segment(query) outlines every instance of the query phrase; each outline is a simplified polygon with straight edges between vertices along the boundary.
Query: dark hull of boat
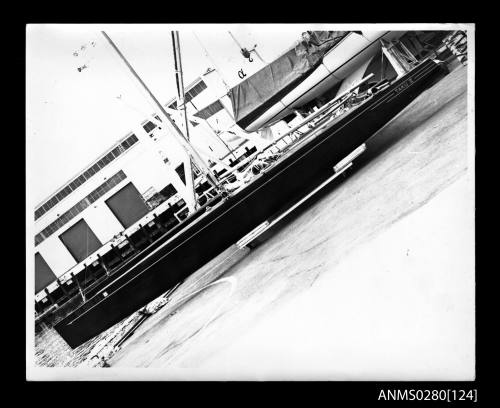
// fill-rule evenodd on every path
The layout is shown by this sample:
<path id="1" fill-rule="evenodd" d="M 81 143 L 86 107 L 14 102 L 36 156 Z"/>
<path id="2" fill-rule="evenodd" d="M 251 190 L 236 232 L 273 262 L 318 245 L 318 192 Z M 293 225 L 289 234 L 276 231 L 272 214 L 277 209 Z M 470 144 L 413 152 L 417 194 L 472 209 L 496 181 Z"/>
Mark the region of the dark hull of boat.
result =
<path id="1" fill-rule="evenodd" d="M 369 138 L 446 71 L 432 60 L 427 60 L 396 81 L 387 88 L 346 114 L 332 121 L 322 133 L 281 160 L 238 193 L 221 202 L 176 235 L 155 245 L 156 251 L 149 251 L 134 263 L 127 272 L 117 278 L 82 305 L 55 325 L 56 330 L 73 349 L 109 328 L 159 296 L 187 277 L 274 214 L 284 209 L 286 204 L 303 196 L 304 192 L 333 173 L 332 167 Z"/>

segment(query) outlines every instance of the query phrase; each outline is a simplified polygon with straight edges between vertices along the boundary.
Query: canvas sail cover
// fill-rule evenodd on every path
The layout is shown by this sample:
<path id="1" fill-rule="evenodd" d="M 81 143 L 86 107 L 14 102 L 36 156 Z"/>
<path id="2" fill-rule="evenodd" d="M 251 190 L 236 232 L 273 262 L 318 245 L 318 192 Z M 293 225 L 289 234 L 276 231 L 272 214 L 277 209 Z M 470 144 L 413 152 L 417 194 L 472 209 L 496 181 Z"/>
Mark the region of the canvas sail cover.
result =
<path id="1" fill-rule="evenodd" d="M 321 62 L 324 55 L 343 38 L 347 35 L 350 31 L 309 31 L 302 34 L 302 39 L 290 50 L 251 76 L 234 87 L 229 91 L 236 123 L 243 128 L 245 128 L 281 99 L 285 95 L 307 77 Z"/>

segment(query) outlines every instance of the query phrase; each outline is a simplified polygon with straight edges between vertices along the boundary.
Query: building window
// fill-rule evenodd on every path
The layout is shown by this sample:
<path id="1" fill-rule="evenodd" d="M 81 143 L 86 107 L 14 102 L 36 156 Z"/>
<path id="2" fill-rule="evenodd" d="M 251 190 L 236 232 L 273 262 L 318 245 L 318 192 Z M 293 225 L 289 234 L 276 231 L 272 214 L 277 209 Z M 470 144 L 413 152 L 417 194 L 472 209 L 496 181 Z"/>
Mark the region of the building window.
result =
<path id="1" fill-rule="evenodd" d="M 132 134 L 128 138 L 98 161 L 89 168 L 85 169 L 79 176 L 64 186 L 53 196 L 36 208 L 34 214 L 36 220 L 43 215 L 78 187 L 82 185 L 87 180 L 124 152 L 138 141 L 137 135 Z"/>
<path id="2" fill-rule="evenodd" d="M 130 182 L 123 187 L 121 189 L 105 200 L 105 203 L 124 228 L 128 228 L 148 213 L 149 209 L 142 196 L 132 182 Z"/>
<path id="3" fill-rule="evenodd" d="M 88 196 L 81 200 L 53 222 L 40 233 L 35 236 L 35 245 L 37 245 L 54 233 L 82 212 L 89 204 L 94 202 L 109 191 L 121 181 L 125 179 L 126 177 L 125 173 L 121 170 L 90 193 Z"/>
<path id="4" fill-rule="evenodd" d="M 218 112 L 224 109 L 224 107 L 220 101 L 221 100 L 218 100 L 203 109 L 194 114 L 194 116 L 201 118 L 206 120 Z"/>
<path id="5" fill-rule="evenodd" d="M 184 164 L 182 162 L 175 170 L 185 185 L 186 185 L 186 181 L 185 174 Z"/>
<path id="6" fill-rule="evenodd" d="M 156 124 L 150 121 L 147 122 L 147 123 L 143 125 L 144 130 L 148 133 L 149 133 L 154 129 L 156 128 Z"/>
<path id="7" fill-rule="evenodd" d="M 207 86 L 203 80 L 200 80 L 200 81 L 191 87 L 185 94 L 185 103 L 189 102 L 192 99 L 198 95 L 207 88 Z"/>
<path id="8" fill-rule="evenodd" d="M 160 194 L 167 200 L 173 196 L 178 192 L 172 184 L 170 184 L 160 191 Z"/>

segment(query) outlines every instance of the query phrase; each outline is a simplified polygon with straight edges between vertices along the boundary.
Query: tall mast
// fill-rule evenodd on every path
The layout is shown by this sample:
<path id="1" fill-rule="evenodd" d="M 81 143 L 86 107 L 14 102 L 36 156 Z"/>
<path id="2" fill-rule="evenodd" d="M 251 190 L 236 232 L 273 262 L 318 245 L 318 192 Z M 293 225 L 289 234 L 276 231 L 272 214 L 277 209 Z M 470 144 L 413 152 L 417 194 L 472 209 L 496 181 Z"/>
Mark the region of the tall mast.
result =
<path id="1" fill-rule="evenodd" d="M 186 106 L 185 103 L 185 93 L 183 79 L 182 64 L 180 50 L 180 43 L 178 31 L 171 31 L 175 73 L 176 77 L 177 93 L 177 108 L 183 115 L 184 122 L 183 122 L 186 140 L 189 142 L 190 138 L 189 133 L 189 125 Z M 190 158 L 185 164 L 186 186 L 188 190 L 193 192 L 193 197 L 195 200 L 195 178 L 193 172 L 193 165 Z"/>
<path id="2" fill-rule="evenodd" d="M 188 117 L 185 102 L 185 92 L 183 80 L 182 60 L 181 59 L 180 47 L 179 32 L 177 31 L 171 31 L 173 48 L 174 58 L 174 62 L 176 78 L 177 89 L 178 95 L 178 109 L 183 111 L 185 131 L 186 138 L 189 142 L 190 137 L 189 136 Z"/>
<path id="3" fill-rule="evenodd" d="M 193 147 L 185 140 L 184 136 L 180 130 L 161 104 L 152 93 L 133 68 L 108 35 L 104 31 L 100 31 L 125 64 L 130 71 L 146 91 L 152 102 L 157 106 L 159 115 L 163 122 L 169 127 L 174 138 L 192 159 L 194 160 L 206 177 L 208 181 L 213 187 L 218 188 L 218 184 L 216 178 L 210 171 L 208 167 Z"/>

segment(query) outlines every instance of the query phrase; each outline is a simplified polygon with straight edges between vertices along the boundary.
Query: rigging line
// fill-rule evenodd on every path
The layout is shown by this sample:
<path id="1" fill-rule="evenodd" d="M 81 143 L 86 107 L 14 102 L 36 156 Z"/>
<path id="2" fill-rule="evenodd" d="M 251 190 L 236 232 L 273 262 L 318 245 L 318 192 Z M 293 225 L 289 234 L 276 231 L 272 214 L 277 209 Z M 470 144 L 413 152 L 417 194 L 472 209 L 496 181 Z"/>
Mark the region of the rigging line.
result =
<path id="1" fill-rule="evenodd" d="M 152 117 L 156 114 L 156 115 L 160 114 L 158 107 L 153 104 L 151 100 L 147 95 L 147 93 L 136 81 L 132 80 L 131 82 L 135 88 L 148 104 L 151 108 L 153 113 L 151 114 L 144 114 L 139 110 L 126 102 L 124 100 L 123 96 L 119 98 L 115 96 L 114 98 L 122 101 L 135 111 L 139 113 L 149 120 Z M 130 76 L 130 72 L 126 71 L 122 64 L 116 64 L 118 62 L 118 58 L 115 53 L 112 53 L 110 48 L 108 47 L 108 52 L 112 54 L 116 65 L 118 65 L 122 74 L 123 72 L 128 79 Z M 173 136 L 172 131 L 168 128 L 168 124 L 164 124 L 162 123 L 161 127 L 162 131 L 168 136 L 166 137 Z M 192 162 L 191 154 L 185 151 L 185 149 L 180 150 L 187 156 L 186 161 Z M 171 115 L 167 111 L 166 113 L 171 120 L 173 120 Z M 182 134 L 184 139 L 187 137 L 182 132 Z M 196 207 L 196 198 L 194 198 L 195 205 Z"/>
<path id="2" fill-rule="evenodd" d="M 226 82 L 222 74 L 222 72 L 217 65 L 214 60 L 210 55 L 205 47 L 197 35 L 193 30 L 192 32 L 193 34 L 196 39 L 203 50 L 206 56 L 214 67 L 216 71 L 220 77 L 227 91 L 228 92 L 229 92 L 231 88 L 229 86 Z"/>
<path id="3" fill-rule="evenodd" d="M 228 30 L 228 32 L 236 44 L 238 46 L 239 50 L 243 49 L 243 48 L 240 43 L 239 43 L 235 37 L 231 32 L 231 31 Z"/>
<path id="4" fill-rule="evenodd" d="M 163 116 L 167 123 L 166 124 L 171 131 L 174 138 L 181 147 L 185 150 L 189 157 L 195 161 L 201 168 L 209 183 L 216 189 L 220 188 L 217 180 L 211 172 L 207 165 L 199 156 L 199 155 L 185 139 L 183 134 L 177 125 L 166 112 L 163 106 L 154 95 L 147 86 L 115 44 L 107 34 L 103 31 L 101 31 L 102 34 L 106 39 L 110 45 L 118 55 L 134 77 L 141 85 L 148 94 L 151 101 L 155 103 L 160 111 L 159 114 Z"/>

